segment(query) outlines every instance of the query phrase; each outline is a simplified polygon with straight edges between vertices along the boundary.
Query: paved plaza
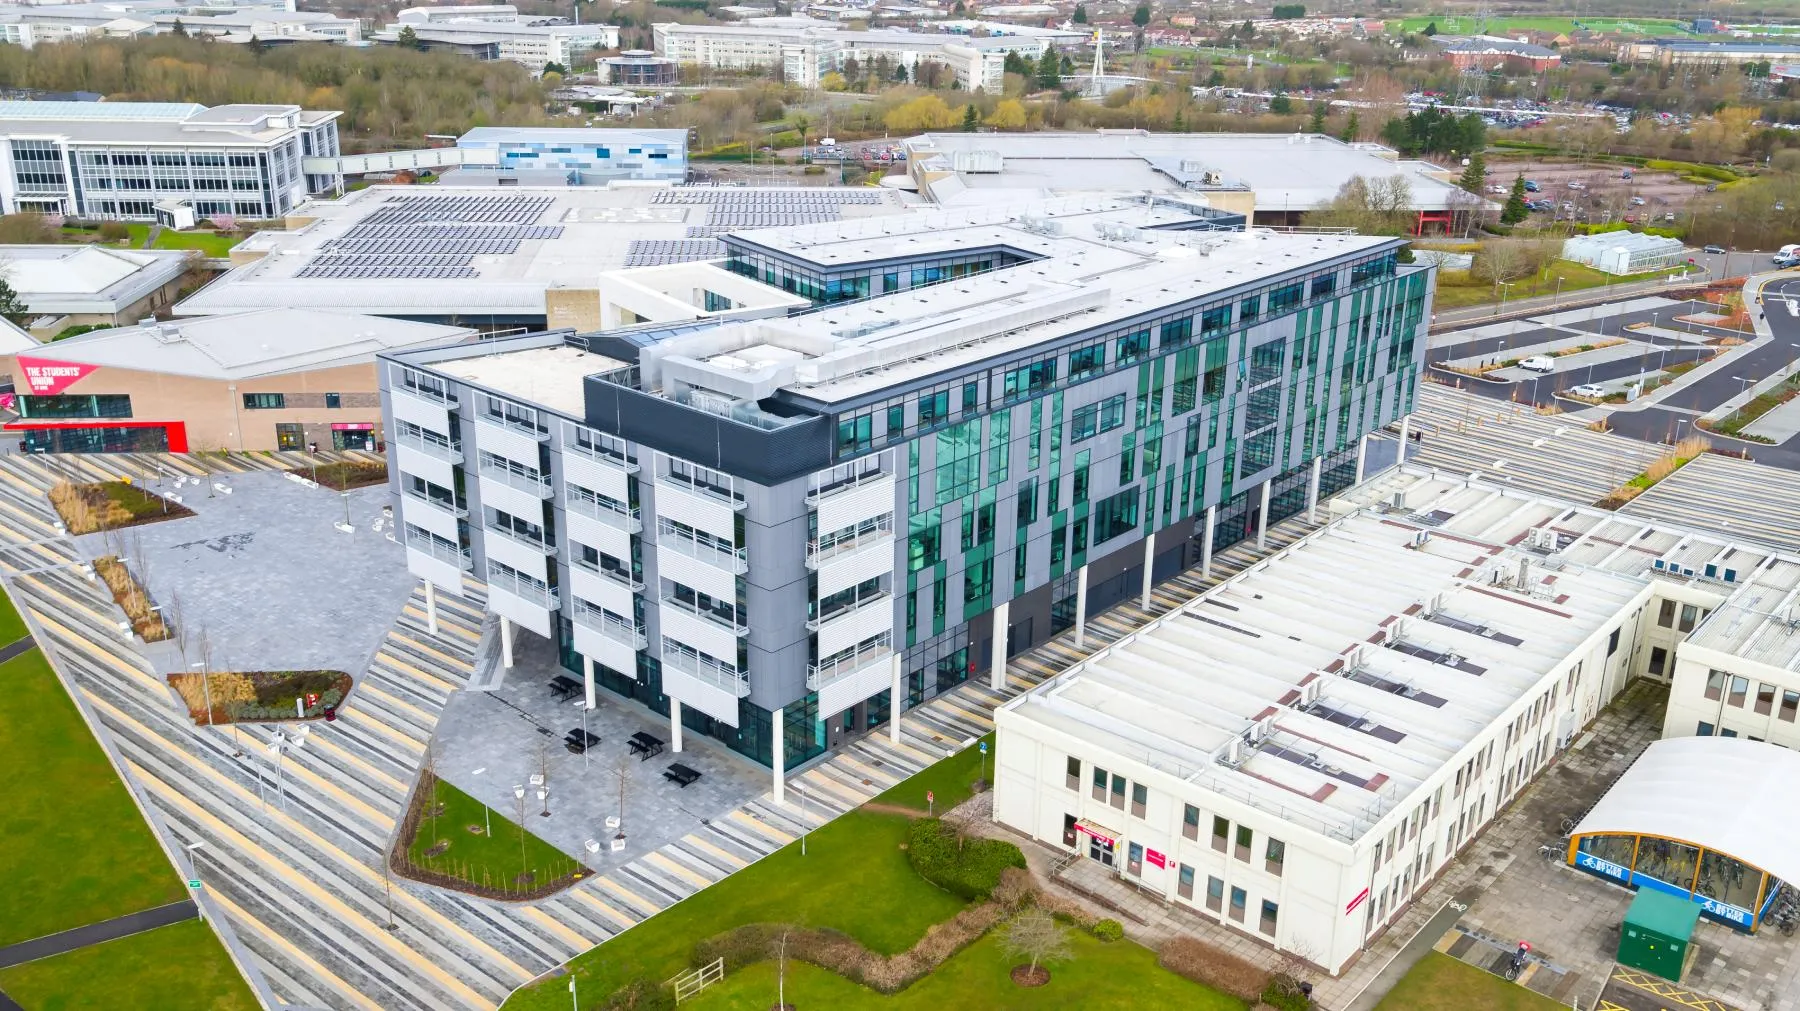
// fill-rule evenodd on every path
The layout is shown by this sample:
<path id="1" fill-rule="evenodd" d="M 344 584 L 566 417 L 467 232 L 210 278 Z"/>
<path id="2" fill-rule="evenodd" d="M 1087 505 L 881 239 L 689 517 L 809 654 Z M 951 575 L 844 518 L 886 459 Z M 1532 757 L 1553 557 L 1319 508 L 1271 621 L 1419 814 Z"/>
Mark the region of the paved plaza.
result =
<path id="1" fill-rule="evenodd" d="M 383 511 L 391 499 L 385 485 L 354 490 L 346 496 L 353 532 L 345 534 L 335 525 L 344 522 L 346 497 L 327 488 L 308 486 L 266 471 L 198 479 L 149 481 L 144 486 L 163 495 L 176 494 L 195 516 L 80 537 L 76 542 L 87 557 L 116 553 L 123 556 L 186 640 L 150 645 L 145 651 L 158 673 L 170 673 L 201 661 L 200 638 L 205 636 L 214 670 L 332 669 L 357 675 L 365 667 L 418 581 L 406 571 L 404 549 L 392 540 L 393 520 Z"/>
<path id="2" fill-rule="evenodd" d="M 440 777 L 516 820 L 515 785 L 527 786 L 527 828 L 542 838 L 598 870 L 627 863 L 703 827 L 771 789 L 771 773 L 717 741 L 687 730 L 680 755 L 671 748 L 648 760 L 629 754 L 627 743 L 634 732 L 645 732 L 671 744 L 669 721 L 636 702 L 597 688 L 597 708 L 586 714 L 586 730 L 602 739 L 584 755 L 572 754 L 563 746 L 566 732 L 582 727 L 583 697 L 558 702 L 546 683 L 567 671 L 556 663 L 553 644 L 534 636 L 520 634 L 513 668 L 498 691 L 456 693 L 441 712 L 435 737 Z M 619 771 L 627 775 L 623 823 L 628 845 L 622 852 L 611 852 L 605 819 L 619 814 Z M 530 780 L 548 760 L 551 816 L 543 817 Z M 661 775 L 675 761 L 701 772 L 703 778 L 683 789 Z M 588 853 L 583 844 L 590 839 L 602 843 L 599 854 Z"/>

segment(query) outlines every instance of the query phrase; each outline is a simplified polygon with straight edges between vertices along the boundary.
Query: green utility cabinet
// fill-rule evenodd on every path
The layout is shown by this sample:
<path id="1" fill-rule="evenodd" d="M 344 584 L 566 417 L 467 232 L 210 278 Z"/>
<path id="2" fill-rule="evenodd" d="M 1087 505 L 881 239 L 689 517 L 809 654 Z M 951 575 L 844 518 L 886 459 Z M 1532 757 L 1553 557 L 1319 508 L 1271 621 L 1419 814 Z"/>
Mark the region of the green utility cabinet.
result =
<path id="1" fill-rule="evenodd" d="M 1690 938 L 1699 916 L 1700 907 L 1696 902 L 1642 886 L 1629 908 L 1622 925 L 1617 960 L 1621 965 L 1639 969 L 1676 982 L 1680 981 L 1691 947 Z"/>

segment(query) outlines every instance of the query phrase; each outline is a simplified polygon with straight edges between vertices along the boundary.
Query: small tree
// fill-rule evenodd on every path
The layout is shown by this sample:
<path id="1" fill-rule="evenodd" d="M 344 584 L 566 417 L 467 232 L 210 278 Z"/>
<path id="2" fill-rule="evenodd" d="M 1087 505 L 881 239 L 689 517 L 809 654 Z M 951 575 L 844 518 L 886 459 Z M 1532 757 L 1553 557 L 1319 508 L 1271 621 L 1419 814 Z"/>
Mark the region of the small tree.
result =
<path id="1" fill-rule="evenodd" d="M 976 132 L 979 125 L 979 115 L 974 102 L 970 102 L 964 106 L 964 112 L 961 126 L 962 132 Z"/>
<path id="2" fill-rule="evenodd" d="M 1436 36 L 1439 32 L 1436 22 L 1432 21 L 1419 33 L 1428 37 Z"/>
<path id="3" fill-rule="evenodd" d="M 1516 176 L 1501 214 L 1501 223 L 1511 225 L 1524 221 L 1529 215 L 1529 209 L 1526 205 L 1526 194 L 1525 181 L 1522 174 Z"/>
<path id="4" fill-rule="evenodd" d="M 1041 89 L 1049 90 L 1061 88 L 1061 60 L 1059 54 L 1052 48 L 1046 50 L 1038 64 L 1036 74 L 1036 84 Z"/>
<path id="5" fill-rule="evenodd" d="M 181 20 L 178 18 L 174 20 L 171 29 L 171 34 L 178 37 L 187 37 L 187 32 Z"/>
<path id="6" fill-rule="evenodd" d="M 1486 173 L 1483 155 L 1478 151 L 1469 157 L 1469 163 L 1460 177 L 1458 185 L 1468 192 L 1478 194 L 1484 191 Z"/>
<path id="7" fill-rule="evenodd" d="M 1089 23 L 1088 16 L 1085 5 L 1078 3 L 1074 8 L 1072 18 L 1072 22 L 1076 24 L 1085 24 Z"/>
<path id="8" fill-rule="evenodd" d="M 1357 141 L 1360 125 L 1359 117 L 1356 111 L 1351 111 L 1346 119 L 1341 138 L 1345 143 L 1351 143 Z"/>
<path id="9" fill-rule="evenodd" d="M 1328 107 L 1325 102 L 1314 102 L 1311 109 L 1311 118 L 1308 131 L 1315 134 L 1323 134 L 1325 130 Z"/>
<path id="10" fill-rule="evenodd" d="M 1134 10 L 1131 19 L 1132 24 L 1140 28 L 1147 26 L 1151 18 L 1151 6 L 1147 3 L 1140 3 Z"/>
<path id="11" fill-rule="evenodd" d="M 396 45 L 402 48 L 417 50 L 422 49 L 421 44 L 414 29 L 409 25 L 401 28 L 396 37 Z"/>
<path id="12" fill-rule="evenodd" d="M 1020 913 L 1009 921 L 1002 938 L 1002 945 L 1008 956 L 1027 960 L 1025 977 L 1035 983 L 1047 980 L 1047 969 L 1043 969 L 1044 977 L 1039 977 L 1040 968 L 1056 962 L 1066 961 L 1072 957 L 1067 930 L 1048 913 L 1033 907 Z"/>
<path id="13" fill-rule="evenodd" d="M 1292 102 L 1285 92 L 1277 92 L 1271 100 L 1269 110 L 1271 114 L 1284 116 L 1293 114 Z"/>
<path id="14" fill-rule="evenodd" d="M 0 277 L 0 316 L 4 316 L 10 322 L 21 325 L 30 314 L 28 307 L 4 277 Z"/>

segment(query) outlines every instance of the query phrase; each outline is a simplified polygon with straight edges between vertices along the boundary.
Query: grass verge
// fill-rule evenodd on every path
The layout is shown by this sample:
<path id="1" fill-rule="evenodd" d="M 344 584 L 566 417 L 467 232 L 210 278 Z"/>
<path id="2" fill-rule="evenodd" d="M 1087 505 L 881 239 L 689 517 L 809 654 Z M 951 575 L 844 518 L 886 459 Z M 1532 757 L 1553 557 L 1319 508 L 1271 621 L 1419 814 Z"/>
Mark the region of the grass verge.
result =
<path id="1" fill-rule="evenodd" d="M 258 1003 L 210 928 L 203 921 L 189 920 L 0 971 L 0 988 L 21 1005 L 36 1011 L 106 1011 L 124 1008 L 179 1008 L 191 1011 L 256 1011 Z"/>
<path id="2" fill-rule="evenodd" d="M 1128 941 L 1104 944 L 1078 931 L 1070 931 L 1071 960 L 1052 965 L 1050 983 L 1038 988 L 1024 989 L 1012 983 L 1008 972 L 1020 959 L 1006 957 L 996 929 L 899 994 L 888 997 L 811 964 L 790 960 L 786 967 L 785 998 L 800 1011 L 820 1009 L 871 1009 L 901 1011 L 912 1009 L 979 1008 L 988 1011 L 1011 1009 L 1080 1008 L 1084 1011 L 1139 1011 L 1151 1008 L 1179 1008 L 1185 1011 L 1243 1011 L 1244 1002 L 1188 981 L 1157 966 L 1154 952 Z M 765 1011 L 777 1001 L 777 964 L 764 961 L 733 974 L 684 1006 L 700 1011 Z"/>
<path id="3" fill-rule="evenodd" d="M 930 927 L 963 909 L 964 902 L 928 883 L 912 870 L 902 846 L 912 817 L 893 808 L 925 813 L 927 790 L 934 792 L 939 812 L 967 798 L 982 772 L 982 756 L 973 746 L 938 763 L 880 795 L 868 806 L 854 810 L 809 834 L 805 857 L 795 842 L 656 915 L 606 943 L 575 958 L 569 965 L 583 995 L 608 995 L 638 976 L 663 981 L 686 969 L 695 942 L 749 922 L 784 922 L 843 931 L 879 953 L 891 955 L 909 949 Z M 504 1006 L 511 1011 L 560 1011 L 569 1004 L 567 982 L 561 977 L 519 991 Z M 949 1006 L 972 1006 L 965 1002 L 951 1001 Z"/>
<path id="4" fill-rule="evenodd" d="M 0 646 L 12 643 L 28 635 L 29 629 L 21 615 L 4 592 L 0 589 Z"/>
<path id="5" fill-rule="evenodd" d="M 523 828 L 517 823 L 519 808 L 489 809 L 480 801 L 427 773 L 427 782 L 418 789 L 408 821 L 410 836 L 403 834 L 407 876 L 495 897 L 547 894 L 586 874 L 584 865 Z M 542 809 L 528 787 L 524 809 L 527 820 Z"/>
<path id="6" fill-rule="evenodd" d="M 195 515 L 193 511 L 134 484 L 122 480 L 77 484 L 64 480 L 51 487 L 49 498 L 69 532 L 78 535 Z"/>
<path id="7" fill-rule="evenodd" d="M 9 771 L 0 782 L 0 882 L 0 945 L 13 943 L 183 899 L 184 888 L 42 653 L 34 649 L 0 666 L 0 765 Z"/>
<path id="8" fill-rule="evenodd" d="M 244 239 L 244 235 L 222 235 L 209 231 L 177 232 L 165 229 L 159 233 L 152 245 L 153 249 L 168 250 L 196 250 L 211 258 L 223 258 L 228 256 L 230 249 Z"/>
<path id="9" fill-rule="evenodd" d="M 1526 988 L 1434 950 L 1428 953 L 1377 1006 L 1376 1011 L 1561 1011 L 1565 1006 Z"/>

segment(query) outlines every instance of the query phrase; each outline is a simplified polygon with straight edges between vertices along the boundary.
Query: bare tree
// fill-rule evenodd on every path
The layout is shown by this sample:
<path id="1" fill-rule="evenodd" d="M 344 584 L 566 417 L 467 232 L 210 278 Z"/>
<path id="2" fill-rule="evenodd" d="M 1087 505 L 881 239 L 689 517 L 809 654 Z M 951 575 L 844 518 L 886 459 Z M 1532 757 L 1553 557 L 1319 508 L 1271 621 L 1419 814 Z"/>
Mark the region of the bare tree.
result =
<path id="1" fill-rule="evenodd" d="M 1348 228 L 1363 234 L 1400 235 L 1411 231 L 1416 223 L 1411 185 L 1403 176 L 1395 175 L 1371 179 L 1358 175 L 1346 181 L 1330 201 L 1305 215 L 1305 223 L 1310 226 Z"/>
<path id="2" fill-rule="evenodd" d="M 618 783 L 618 825 L 615 831 L 614 839 L 623 839 L 625 835 L 623 823 L 629 788 L 637 764 L 628 753 L 620 755 L 613 771 Z"/>
<path id="3" fill-rule="evenodd" d="M 1533 272 L 1544 262 L 1548 254 L 1544 244 L 1518 240 L 1497 240 L 1486 243 L 1477 258 L 1476 273 L 1491 281 L 1497 294 L 1502 284 Z"/>
<path id="4" fill-rule="evenodd" d="M 1067 929 L 1057 922 L 1049 913 L 1033 908 L 1019 913 L 1009 921 L 1002 937 L 1003 948 L 1009 956 L 1028 959 L 1027 975 L 1035 977 L 1040 966 L 1067 960 L 1072 958 Z"/>

